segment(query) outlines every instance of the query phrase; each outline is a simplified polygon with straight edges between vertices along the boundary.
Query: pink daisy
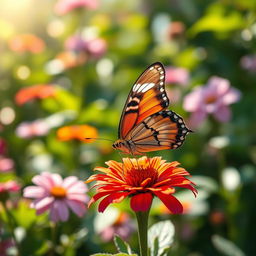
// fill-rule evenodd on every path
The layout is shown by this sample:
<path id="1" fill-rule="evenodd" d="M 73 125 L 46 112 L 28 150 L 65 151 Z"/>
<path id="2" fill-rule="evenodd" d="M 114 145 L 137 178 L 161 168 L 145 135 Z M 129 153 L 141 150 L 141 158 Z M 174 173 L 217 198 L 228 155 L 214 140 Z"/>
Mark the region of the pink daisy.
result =
<path id="1" fill-rule="evenodd" d="M 190 120 L 190 126 L 195 127 L 201 124 L 201 123 L 207 116 L 209 114 L 213 115 L 214 118 L 220 122 L 226 122 L 230 120 L 231 116 L 231 111 L 229 105 L 236 102 L 240 99 L 241 95 L 240 91 L 230 86 L 230 82 L 226 79 L 219 77 L 212 77 L 205 86 L 199 86 L 195 88 L 192 92 L 185 97 L 184 101 L 183 106 L 186 111 L 192 112 Z"/>
<path id="2" fill-rule="evenodd" d="M 48 172 L 44 172 L 40 175 L 36 175 L 31 181 L 38 186 L 29 186 L 24 189 L 24 197 L 36 199 L 31 203 L 31 207 L 36 209 L 36 213 L 39 215 L 43 213 L 48 210 L 50 210 L 50 219 L 55 222 L 59 221 L 67 221 L 69 217 L 69 207 L 77 216 L 82 217 L 86 210 L 85 205 L 88 201 L 88 197 L 85 193 L 87 192 L 87 188 L 84 182 L 80 181 L 74 176 L 70 176 L 64 179 L 58 174 L 53 174 Z"/>

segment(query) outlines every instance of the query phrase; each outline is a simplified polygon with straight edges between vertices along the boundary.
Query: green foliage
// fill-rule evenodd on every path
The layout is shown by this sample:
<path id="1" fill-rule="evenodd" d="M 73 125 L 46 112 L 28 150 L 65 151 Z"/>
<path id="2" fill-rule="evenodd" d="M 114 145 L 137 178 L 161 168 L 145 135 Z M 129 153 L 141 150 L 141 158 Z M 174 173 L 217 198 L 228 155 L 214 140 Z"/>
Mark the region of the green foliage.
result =
<path id="1" fill-rule="evenodd" d="M 198 86 L 205 85 L 212 76 L 226 78 L 234 88 L 240 90 L 242 96 L 240 101 L 230 106 L 231 118 L 227 123 L 218 122 L 210 115 L 188 135 L 181 149 L 152 152 L 149 156 L 161 155 L 166 161 L 178 161 L 191 175 L 190 179 L 195 183 L 198 191 L 197 197 L 178 187 L 175 195 L 184 205 L 184 214 L 178 216 L 170 214 L 159 200 L 155 198 L 150 213 L 150 224 L 154 223 L 149 232 L 149 244 L 152 256 L 168 255 L 169 248 L 173 256 L 201 255 L 214 256 L 225 255 L 229 256 L 256 255 L 256 235 L 253 229 L 256 211 L 254 198 L 256 179 L 256 136 L 255 109 L 256 81 L 256 0 L 163 1 L 123 0 L 99 1 L 99 6 L 94 10 L 89 7 L 73 10 L 64 15 L 56 14 L 55 7 L 57 1 L 16 1 L 2 0 L 0 11 L 0 139 L 5 141 L 6 147 L 0 154 L 0 198 L 6 205 L 0 204 L 0 255 L 3 241 L 8 240 L 16 233 L 20 246 L 20 256 L 47 256 L 51 254 L 67 256 L 98 255 L 134 255 L 131 251 L 138 251 L 137 235 L 134 226 L 134 217 L 129 216 L 126 226 L 132 234 L 125 243 L 117 235 L 113 241 L 114 234 L 123 231 L 123 222 L 119 220 L 120 213 L 129 210 L 129 198 L 121 204 L 114 204 L 116 213 L 100 219 L 96 216 L 97 206 L 92 206 L 81 219 L 71 212 L 69 220 L 60 224 L 56 234 L 54 245 L 48 211 L 41 215 L 36 215 L 35 210 L 30 208 L 30 200 L 22 198 L 23 188 L 32 185 L 32 177 L 44 171 L 59 173 L 64 177 L 76 176 L 83 180 L 92 175 L 94 166 L 105 166 L 105 162 L 111 159 L 120 161 L 120 155 L 111 148 L 112 142 L 99 140 L 89 144 L 77 140 L 61 141 L 57 138 L 57 130 L 64 126 L 86 124 L 96 128 L 101 138 L 116 140 L 121 111 L 131 87 L 140 73 L 153 62 L 161 61 L 166 68 L 173 67 L 184 68 L 190 74 L 185 84 L 167 82 L 166 87 L 170 101 L 169 108 L 181 115 L 189 127 L 191 114 L 184 109 L 184 98 Z M 51 84 L 55 89 L 55 95 L 50 97 L 36 97 L 21 105 L 16 102 L 17 91 L 39 84 Z M 13 38 L 25 33 L 35 35 L 41 39 L 46 47 L 38 52 L 14 49 L 11 44 Z M 91 45 L 95 53 L 79 49 L 68 50 L 67 40 L 74 35 L 88 39 L 103 39 L 106 47 L 101 53 L 97 52 L 97 42 Z M 1 192 L 1 184 L 14 179 L 22 187 L 20 191 Z M 226 179 L 223 175 L 226 169 L 234 171 L 238 184 L 231 189 L 225 185 L 229 181 L 234 185 L 233 175 Z M 216 139 L 226 141 L 221 145 L 216 145 Z M 30 129 L 19 129 L 30 123 Z M 3 206 L 9 210 L 9 219 Z M 120 253 L 113 254 L 117 247 Z M 104 251 L 110 254 L 96 254 Z M 38 121 L 44 125 L 37 126 Z M 63 55 L 68 51 L 72 54 Z"/>
<path id="2" fill-rule="evenodd" d="M 150 227 L 148 231 L 148 236 L 149 246 L 151 254 L 149 255 L 154 256 L 162 256 L 166 255 L 170 248 L 173 242 L 173 238 L 175 233 L 175 230 L 173 225 L 171 221 L 163 221 L 157 223 Z"/>
<path id="3" fill-rule="evenodd" d="M 129 245 L 129 244 L 122 240 L 119 236 L 115 236 L 114 238 L 114 242 L 116 247 L 119 252 L 126 253 L 130 255 L 132 254 L 132 251 Z"/>
<path id="4" fill-rule="evenodd" d="M 213 245 L 214 245 L 216 249 L 224 255 L 227 256 L 245 256 L 245 254 L 232 242 L 218 235 L 214 235 L 212 238 Z"/>

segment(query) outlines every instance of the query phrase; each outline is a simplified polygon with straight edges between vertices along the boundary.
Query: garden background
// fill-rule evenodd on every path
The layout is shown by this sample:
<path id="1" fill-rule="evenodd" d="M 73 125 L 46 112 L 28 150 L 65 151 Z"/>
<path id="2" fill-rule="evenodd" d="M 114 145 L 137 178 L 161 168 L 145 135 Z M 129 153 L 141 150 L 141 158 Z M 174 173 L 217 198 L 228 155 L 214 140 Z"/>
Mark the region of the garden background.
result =
<path id="1" fill-rule="evenodd" d="M 197 199 L 185 191 L 179 191 L 177 196 L 184 206 L 184 215 L 171 215 L 159 201 L 155 200 L 151 212 L 150 225 L 161 220 L 171 220 L 175 228 L 174 240 L 169 255 L 183 256 L 240 255 L 256 255 L 255 215 L 256 211 L 255 197 L 256 191 L 256 109 L 255 105 L 256 93 L 256 4 L 254 0 L 190 0 L 147 1 L 143 0 L 91 0 L 83 1 L 73 0 L 45 1 L 25 0 L 1 0 L 0 15 L 0 193 L 1 201 L 8 194 L 7 206 L 12 217 L 12 227 L 8 225 L 4 208 L 0 206 L 0 255 L 17 255 L 12 238 L 14 232 L 22 256 L 37 255 L 49 255 L 52 240 L 51 225 L 48 214 L 36 215 L 35 210 L 30 208 L 30 200 L 23 197 L 23 188 L 32 184 L 31 178 L 43 172 L 59 173 L 63 178 L 73 175 L 85 181 L 93 172 L 95 166 L 105 166 L 104 162 L 110 159 L 120 161 L 121 157 L 111 146 L 112 142 L 99 140 L 84 141 L 86 137 L 100 137 L 116 141 L 119 120 L 125 100 L 135 80 L 146 67 L 158 60 L 166 67 L 166 88 L 170 101 L 170 108 L 182 116 L 187 124 L 194 132 L 188 135 L 182 147 L 176 150 L 167 150 L 147 154 L 151 156 L 158 155 L 169 161 L 178 161 L 189 172 L 198 189 Z M 128 199 L 123 203 L 109 207 L 103 214 L 97 212 L 97 207 L 93 206 L 80 218 L 71 212 L 68 221 L 59 222 L 55 237 L 58 244 L 56 255 L 88 255 L 98 252 L 116 253 L 113 238 L 114 231 L 129 242 L 136 252 L 138 247 L 134 216 L 129 210 Z M 231 97 L 226 99 L 216 88 L 226 88 Z"/>

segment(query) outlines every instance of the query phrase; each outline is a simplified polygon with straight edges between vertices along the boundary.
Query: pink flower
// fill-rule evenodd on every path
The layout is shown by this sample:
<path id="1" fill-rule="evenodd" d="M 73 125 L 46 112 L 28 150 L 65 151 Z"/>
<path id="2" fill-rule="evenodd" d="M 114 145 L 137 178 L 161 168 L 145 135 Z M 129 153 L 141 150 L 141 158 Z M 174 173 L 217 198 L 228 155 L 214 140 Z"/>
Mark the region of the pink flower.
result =
<path id="1" fill-rule="evenodd" d="M 16 133 L 18 137 L 25 138 L 31 138 L 37 136 L 42 136 L 46 135 L 49 131 L 50 128 L 48 124 L 43 120 L 38 119 L 38 120 L 31 122 L 24 122 L 19 125 L 16 130 Z"/>
<path id="2" fill-rule="evenodd" d="M 98 58 L 105 54 L 105 53 L 107 49 L 107 44 L 105 40 L 101 38 L 96 38 L 87 41 L 87 49 L 90 55 L 96 58 Z"/>
<path id="3" fill-rule="evenodd" d="M 7 252 L 10 248 L 14 247 L 14 243 L 11 239 L 7 239 L 3 240 L 1 238 L 0 243 L 0 256 L 6 256 L 11 255 Z M 1 232 L 0 235 L 2 235 Z"/>
<path id="4" fill-rule="evenodd" d="M 190 125 L 195 127 L 199 125 L 205 119 L 208 114 L 212 114 L 216 120 L 221 122 L 225 122 L 229 121 L 231 117 L 231 113 L 229 105 L 236 102 L 240 99 L 241 95 L 240 91 L 236 89 L 231 87 L 229 81 L 225 79 L 218 77 L 212 77 L 205 86 L 199 86 L 195 88 L 192 92 L 185 97 L 183 105 L 184 109 L 192 113 L 190 121 Z"/>
<path id="5" fill-rule="evenodd" d="M 7 172 L 11 170 L 12 168 L 13 170 L 14 164 L 14 163 L 12 159 L 3 157 L 0 157 L 0 172 Z"/>
<path id="6" fill-rule="evenodd" d="M 243 69 L 245 69 L 252 72 L 256 72 L 256 55 L 247 55 L 242 57 L 240 62 Z"/>
<path id="7" fill-rule="evenodd" d="M 62 15 L 66 14 L 70 12 L 74 9 L 81 8 L 96 9 L 99 5 L 99 4 L 98 0 L 60 0 L 56 3 L 55 8 L 55 12 L 60 15 Z"/>
<path id="8" fill-rule="evenodd" d="M 174 84 L 172 83 L 183 85 L 187 85 L 189 81 L 189 74 L 188 70 L 184 68 L 174 67 L 169 66 L 169 67 L 166 68 L 166 83 Z"/>
<path id="9" fill-rule="evenodd" d="M 0 185 L 0 193 L 11 192 L 16 192 L 20 190 L 20 185 L 15 181 L 11 180 L 6 182 L 1 182 Z"/>
<path id="10" fill-rule="evenodd" d="M 101 38 L 87 39 L 85 39 L 79 36 L 75 35 L 67 39 L 66 43 L 65 41 L 65 46 L 68 51 L 82 52 L 86 52 L 89 56 L 90 57 L 98 58 L 105 54 L 105 53 L 107 49 L 107 44 L 105 40 Z"/>
<path id="11" fill-rule="evenodd" d="M 88 196 L 84 193 L 87 192 L 87 188 L 84 182 L 80 181 L 74 176 L 70 176 L 64 179 L 63 180 L 59 174 L 54 174 L 47 172 L 43 172 L 42 174 L 37 176 L 33 177 L 32 181 L 37 186 L 30 186 L 25 188 L 23 197 L 36 199 L 31 203 L 31 207 L 36 209 L 36 213 L 39 215 L 43 213 L 48 210 L 50 210 L 50 219 L 55 222 L 59 221 L 67 221 L 69 217 L 69 207 L 77 216 L 82 217 L 86 210 L 85 205 L 88 201 Z"/>
<path id="12" fill-rule="evenodd" d="M 103 240 L 107 242 L 108 241 L 112 241 L 115 235 L 117 235 L 121 237 L 122 239 L 127 240 L 135 229 L 131 219 L 128 214 L 124 213 L 120 213 L 118 217 L 113 224 L 109 226 L 104 228 L 101 232 L 100 235 L 102 239 Z"/>

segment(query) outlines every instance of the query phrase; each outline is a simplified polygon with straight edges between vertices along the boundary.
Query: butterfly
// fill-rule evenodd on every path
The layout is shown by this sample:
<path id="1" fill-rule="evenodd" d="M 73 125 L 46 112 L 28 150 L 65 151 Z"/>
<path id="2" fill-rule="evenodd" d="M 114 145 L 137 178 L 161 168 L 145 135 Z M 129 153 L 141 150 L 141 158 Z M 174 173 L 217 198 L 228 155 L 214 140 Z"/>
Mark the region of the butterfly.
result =
<path id="1" fill-rule="evenodd" d="M 118 134 L 119 139 L 115 141 L 112 147 L 126 154 L 141 155 L 147 152 L 170 149 L 176 149 L 182 145 L 188 132 L 193 132 L 187 128 L 181 116 L 172 111 L 167 109 L 169 105 L 169 101 L 165 89 L 165 71 L 163 66 L 159 61 L 149 66 L 138 78 L 132 88 L 129 94 L 123 109 L 119 125 Z"/>

